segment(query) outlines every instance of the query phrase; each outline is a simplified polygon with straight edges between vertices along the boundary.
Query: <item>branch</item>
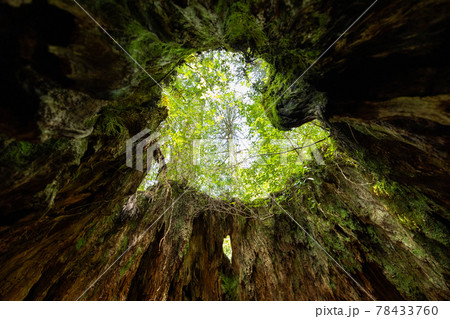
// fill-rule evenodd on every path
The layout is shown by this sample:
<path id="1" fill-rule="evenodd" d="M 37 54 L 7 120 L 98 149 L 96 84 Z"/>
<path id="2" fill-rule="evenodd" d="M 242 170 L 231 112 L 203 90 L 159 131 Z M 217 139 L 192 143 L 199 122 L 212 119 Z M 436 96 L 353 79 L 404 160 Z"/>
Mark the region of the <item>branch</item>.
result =
<path id="1" fill-rule="evenodd" d="M 239 162 L 234 165 L 229 167 L 230 168 L 236 167 L 237 166 L 245 162 L 245 161 L 255 157 L 271 155 L 278 155 L 290 152 L 295 151 L 298 153 L 298 150 L 301 149 L 305 148 L 310 147 L 327 139 L 328 138 L 324 138 L 322 139 L 317 141 L 311 144 L 299 147 L 295 147 L 285 151 L 281 152 L 270 153 L 266 153 L 256 154 L 248 157 L 244 160 Z M 224 161 L 226 160 L 222 161 L 222 164 L 226 162 Z M 219 153 L 214 153 L 217 154 Z"/>
<path id="2" fill-rule="evenodd" d="M 274 155 L 278 155 L 294 151 L 305 148 L 310 147 L 327 139 L 328 138 L 324 138 L 322 139 L 317 141 L 311 144 L 299 147 L 295 147 L 290 149 L 286 151 L 276 153 L 272 153 L 258 154 L 253 156 L 253 157 L 256 156 Z M 298 151 L 297 153 L 300 155 Z"/>

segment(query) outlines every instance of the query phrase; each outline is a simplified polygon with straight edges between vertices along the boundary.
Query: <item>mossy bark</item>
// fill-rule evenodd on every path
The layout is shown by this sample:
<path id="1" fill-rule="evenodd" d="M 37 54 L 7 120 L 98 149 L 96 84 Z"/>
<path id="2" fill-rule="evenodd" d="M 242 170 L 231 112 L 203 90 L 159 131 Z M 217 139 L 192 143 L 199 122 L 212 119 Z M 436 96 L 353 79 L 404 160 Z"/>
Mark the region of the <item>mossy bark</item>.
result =
<path id="1" fill-rule="evenodd" d="M 91 283 L 108 270 L 82 298 L 89 300 L 369 300 L 368 296 L 319 248 L 318 244 L 288 217 L 287 212 L 335 258 L 337 262 L 375 298 L 381 300 L 424 300 L 447 299 L 450 293 L 444 279 L 449 272 L 447 251 L 449 234 L 444 224 L 433 217 L 437 207 L 429 206 L 430 201 L 412 188 L 403 188 L 385 181 L 342 158 L 322 166 L 313 167 L 309 175 L 311 179 L 304 182 L 295 181 L 275 197 L 283 209 L 275 203 L 248 205 L 239 202 L 231 203 L 213 199 L 179 184 L 155 187 L 146 192 L 140 192 L 127 199 L 110 214 L 85 217 L 62 216 L 56 221 L 42 221 L 30 227 L 16 227 L 16 234 L 26 234 L 5 245 L 10 256 L 4 259 L 2 273 L 8 276 L 2 288 L 2 299 L 77 299 Z M 224 254 L 222 246 L 223 239 L 230 234 L 233 253 L 231 262 Z M 409 201 L 406 207 L 399 206 L 398 196 Z M 21 254 L 14 253 L 7 248 L 18 248 Z M 35 228 L 40 228 L 41 235 L 31 233 Z M 47 256 L 45 263 L 35 258 Z"/>

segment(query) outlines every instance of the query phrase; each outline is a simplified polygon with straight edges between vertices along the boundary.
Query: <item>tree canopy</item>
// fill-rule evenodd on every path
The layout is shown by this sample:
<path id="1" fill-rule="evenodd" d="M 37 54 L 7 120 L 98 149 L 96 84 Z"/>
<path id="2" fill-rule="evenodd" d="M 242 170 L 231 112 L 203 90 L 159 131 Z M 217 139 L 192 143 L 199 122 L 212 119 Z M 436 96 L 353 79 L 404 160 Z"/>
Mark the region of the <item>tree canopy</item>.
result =
<path id="1" fill-rule="evenodd" d="M 161 136 L 165 137 L 161 144 L 167 163 L 166 177 L 170 180 L 184 181 L 193 187 L 212 196 L 229 199 L 236 198 L 246 201 L 266 197 L 268 193 L 281 190 L 286 183 L 287 179 L 293 176 L 301 177 L 308 168 L 309 159 L 322 160 L 322 155 L 317 148 L 324 144 L 332 145 L 327 133 L 316 121 L 286 132 L 274 129 L 264 111 L 271 105 L 265 105 L 261 94 L 270 79 L 270 65 L 260 59 L 251 59 L 240 54 L 221 50 L 200 53 L 189 56 L 178 69 L 170 84 L 164 87 L 160 104 L 169 109 L 169 116 L 161 126 Z M 156 163 L 141 186 L 142 190 L 158 181 L 158 170 Z"/>

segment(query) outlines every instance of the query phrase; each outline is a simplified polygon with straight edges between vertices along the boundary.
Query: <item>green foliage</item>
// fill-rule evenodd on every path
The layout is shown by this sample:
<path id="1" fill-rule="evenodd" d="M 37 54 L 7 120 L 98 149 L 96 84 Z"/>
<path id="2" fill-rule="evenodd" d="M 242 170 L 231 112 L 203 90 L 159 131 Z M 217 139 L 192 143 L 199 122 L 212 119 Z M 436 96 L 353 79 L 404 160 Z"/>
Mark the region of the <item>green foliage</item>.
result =
<path id="1" fill-rule="evenodd" d="M 98 126 L 101 131 L 107 136 L 112 137 L 118 137 L 124 139 L 128 138 L 128 130 L 121 121 L 119 116 L 112 110 L 105 110 L 101 115 L 98 121 Z"/>
<path id="2" fill-rule="evenodd" d="M 316 123 L 310 123 L 288 132 L 282 132 L 273 127 L 265 115 L 261 95 L 268 79 L 267 74 L 270 67 L 263 59 L 247 63 L 242 55 L 220 51 L 212 51 L 187 57 L 185 64 L 181 65 L 171 84 L 164 88 L 160 104 L 169 109 L 169 116 L 161 128 L 162 136 L 168 137 L 168 141 L 163 145 L 163 152 L 168 161 L 167 179 L 184 181 L 191 186 L 212 196 L 226 199 L 239 198 L 247 202 L 266 197 L 268 193 L 281 190 L 290 176 L 301 177 L 303 173 L 309 169 L 307 163 L 312 157 L 311 148 L 302 146 L 310 145 L 319 140 L 324 140 L 315 146 L 318 151 L 331 143 L 326 132 Z M 158 169 L 154 168 L 141 186 L 142 190 L 155 183 Z"/>
<path id="3" fill-rule="evenodd" d="M 228 236 L 224 238 L 223 243 L 223 251 L 224 253 L 231 262 L 232 257 L 232 253 L 231 240 L 229 234 Z"/>

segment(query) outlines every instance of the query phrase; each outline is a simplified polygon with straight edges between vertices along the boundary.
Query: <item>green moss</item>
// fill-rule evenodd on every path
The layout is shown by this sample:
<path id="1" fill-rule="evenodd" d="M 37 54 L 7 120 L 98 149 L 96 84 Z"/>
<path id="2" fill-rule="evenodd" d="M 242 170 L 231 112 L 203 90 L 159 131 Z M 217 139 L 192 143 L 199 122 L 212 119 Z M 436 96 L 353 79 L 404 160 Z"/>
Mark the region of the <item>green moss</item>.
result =
<path id="1" fill-rule="evenodd" d="M 138 247 L 136 251 L 133 254 L 126 264 L 120 269 L 120 278 L 130 269 L 134 261 L 136 256 L 138 256 L 142 254 L 142 248 L 140 247 Z"/>
<path id="2" fill-rule="evenodd" d="M 221 274 L 221 285 L 222 293 L 227 301 L 235 301 L 239 299 L 239 295 L 238 291 L 239 285 L 239 280 L 238 276 L 233 276 L 229 277 L 224 274 Z"/>
<path id="3" fill-rule="evenodd" d="M 110 250 L 109 252 L 109 250 L 105 250 L 104 254 L 103 252 L 103 257 L 102 259 L 105 264 L 109 259 Z"/>
<path id="4" fill-rule="evenodd" d="M 333 291 L 337 290 L 336 289 L 335 282 L 334 284 L 333 278 L 330 278 L 330 283 L 329 284 Z"/>
<path id="5" fill-rule="evenodd" d="M 127 5 L 126 0 L 97 0 L 95 1 L 89 1 L 84 4 L 87 7 L 94 17 L 101 18 L 105 21 L 114 21 L 115 26 L 123 26 L 129 23 L 130 17 L 130 13 Z"/>
<path id="6" fill-rule="evenodd" d="M 8 165 L 21 166 L 25 165 L 35 158 L 39 152 L 39 148 L 43 147 L 40 145 L 36 145 L 32 143 L 25 141 L 14 141 L 7 145 L 0 156 L 0 161 Z"/>
<path id="7" fill-rule="evenodd" d="M 287 79 L 285 76 L 280 73 L 276 73 L 271 76 L 265 92 L 263 94 L 262 101 L 262 105 L 264 109 L 267 116 L 274 127 L 280 130 L 289 130 L 289 128 L 284 127 L 281 119 L 278 114 L 276 106 L 280 95 L 288 86 Z"/>
<path id="8" fill-rule="evenodd" d="M 375 159 L 364 150 L 356 151 L 352 154 L 361 165 L 369 171 L 373 172 L 372 175 L 376 182 L 371 188 L 372 193 L 379 197 L 385 206 L 389 211 L 404 228 L 414 236 L 414 240 L 428 252 L 436 258 L 448 260 L 447 248 L 450 244 L 450 234 L 448 229 L 437 216 L 443 216 L 446 220 L 450 217 L 447 210 L 443 208 L 428 197 L 415 188 L 407 185 L 403 185 L 389 180 L 385 177 L 394 173 L 386 164 Z"/>
<path id="9" fill-rule="evenodd" d="M 32 143 L 24 141 L 18 141 L 13 144 L 13 148 L 11 151 L 12 156 L 16 157 L 17 158 L 29 156 L 32 154 L 34 147 L 34 145 Z"/>
<path id="10" fill-rule="evenodd" d="M 397 192 L 399 192 L 400 191 L 399 186 L 397 183 L 393 182 L 388 183 L 385 179 L 381 179 L 374 184 L 372 186 L 372 191 L 378 196 L 391 198 L 395 196 Z"/>
<path id="11" fill-rule="evenodd" d="M 185 247 L 185 249 L 183 255 L 184 256 L 186 256 L 188 252 L 189 246 L 189 241 L 188 241 Z"/>
<path id="12" fill-rule="evenodd" d="M 135 60 L 147 70 L 153 76 L 156 81 L 161 80 L 155 75 L 162 72 L 165 73 L 171 69 L 180 61 L 196 51 L 195 49 L 183 47 L 182 44 L 175 42 L 162 42 L 155 33 L 151 32 L 136 21 L 132 22 L 127 24 L 127 28 L 126 32 L 131 40 L 126 47 L 127 50 Z M 148 74 L 142 74 L 143 79 L 148 78 Z M 156 85 L 152 79 L 151 86 Z M 151 69 L 147 68 L 151 65 Z"/>
<path id="13" fill-rule="evenodd" d="M 15 166 L 21 166 L 27 163 L 33 156 L 36 152 L 37 146 L 29 142 L 23 141 L 18 141 L 12 143 L 8 145 L 7 149 L 3 153 L 7 159 L 9 163 L 14 163 Z"/>
<path id="14" fill-rule="evenodd" d="M 413 250 L 413 254 L 420 258 L 423 258 L 428 256 L 427 252 L 423 249 L 419 247 L 420 248 L 417 248 Z"/>
<path id="15" fill-rule="evenodd" d="M 254 47 L 262 47 L 268 43 L 267 35 L 263 31 L 263 25 L 256 17 L 252 15 L 250 8 L 250 3 L 246 2 L 238 1 L 231 6 L 225 23 L 225 36 L 226 42 L 238 48 L 247 46 Z"/>
<path id="16" fill-rule="evenodd" d="M 126 262 L 125 266 L 120 269 L 120 278 L 128 271 L 133 263 L 133 257 L 131 257 L 127 263 Z"/>
<path id="17" fill-rule="evenodd" d="M 120 117 L 110 113 L 104 113 L 100 118 L 99 122 L 99 126 L 102 132 L 106 135 L 112 137 L 120 137 L 124 139 L 125 139 L 129 136 L 127 128 L 122 124 Z"/>
<path id="18" fill-rule="evenodd" d="M 128 245 L 128 237 L 125 237 L 122 241 L 119 247 L 119 249 L 118 253 L 121 253 L 127 249 Z"/>
<path id="19" fill-rule="evenodd" d="M 325 224 L 324 226 L 323 223 L 321 229 L 325 229 L 321 233 L 322 240 L 328 252 L 332 253 L 334 257 L 349 273 L 353 273 L 358 272 L 362 270 L 362 266 L 360 262 L 359 263 L 352 253 L 351 244 L 351 239 L 342 236 L 334 231 L 326 231 L 326 229 L 330 229 L 330 226 Z"/>
<path id="20" fill-rule="evenodd" d="M 390 280 L 394 283 L 395 287 L 405 296 L 412 300 L 421 300 L 425 298 L 420 292 L 420 290 L 418 286 L 418 282 L 410 272 L 405 270 L 401 268 L 397 265 L 391 262 L 387 262 L 383 265 L 385 266 L 385 271 Z"/>
<path id="21" fill-rule="evenodd" d="M 395 182 L 382 179 L 372 186 L 372 191 L 381 198 L 400 224 L 405 228 L 413 233 L 420 234 L 445 246 L 450 245 L 449 234 L 448 230 L 434 215 L 440 211 L 445 211 L 430 199 L 412 187 L 402 186 Z"/>
<path id="22" fill-rule="evenodd" d="M 269 69 L 269 74 L 265 89 L 262 95 L 261 103 L 266 115 L 274 127 L 280 130 L 286 131 L 291 129 L 291 125 L 280 117 L 278 109 L 281 105 L 285 112 L 293 114 L 290 116 L 296 116 L 297 108 L 302 108 L 301 112 L 303 112 L 308 108 L 314 109 L 325 103 L 325 98 L 324 94 L 317 91 L 303 78 L 298 78 L 302 71 L 308 65 L 304 62 L 310 59 L 305 57 L 301 50 L 295 50 L 294 52 L 283 53 L 280 57 L 281 61 L 274 61 L 270 62 L 272 66 Z M 289 64 L 291 68 L 284 71 L 283 70 Z M 297 66 L 297 68 L 293 68 L 292 65 Z"/>
<path id="23" fill-rule="evenodd" d="M 130 230 L 133 231 L 137 228 L 138 224 L 138 222 L 135 218 L 133 221 L 132 219 L 130 226 Z"/>
<path id="24" fill-rule="evenodd" d="M 90 128 L 94 126 L 98 118 L 98 116 L 92 116 L 92 117 L 86 120 L 83 124 L 85 128 Z"/>
<path id="25" fill-rule="evenodd" d="M 365 229 L 365 233 L 367 234 L 370 241 L 370 242 L 374 243 L 372 246 L 372 248 L 376 247 L 376 244 L 381 244 L 380 235 L 378 229 L 371 225 L 366 225 Z M 369 247 L 371 247 L 370 245 L 366 245 Z"/>
<path id="26" fill-rule="evenodd" d="M 85 244 L 86 242 L 86 238 L 83 237 L 79 239 L 76 243 L 75 247 L 77 251 L 82 248 Z"/>
<path id="27" fill-rule="evenodd" d="M 27 171 L 36 172 L 33 166 L 33 162 L 42 157 L 48 158 L 53 153 L 62 151 L 66 153 L 68 149 L 74 149 L 75 142 L 65 139 L 50 139 L 42 143 L 38 143 L 36 144 L 25 141 L 13 141 L 8 143 L 6 138 L 0 137 L 0 166 L 9 167 L 11 172 L 14 171 L 19 171 L 23 173 Z M 71 153 L 71 157 L 75 154 Z M 4 147 L 1 147 L 2 143 Z M 80 146 L 80 152 L 82 151 Z"/>
<path id="28" fill-rule="evenodd" d="M 318 20 L 318 26 L 312 29 L 313 30 L 309 36 L 310 36 L 310 40 L 312 44 L 314 44 L 318 43 L 327 30 L 327 26 L 330 21 L 330 17 L 328 15 L 324 13 L 314 12 L 312 16 L 316 19 Z"/>

